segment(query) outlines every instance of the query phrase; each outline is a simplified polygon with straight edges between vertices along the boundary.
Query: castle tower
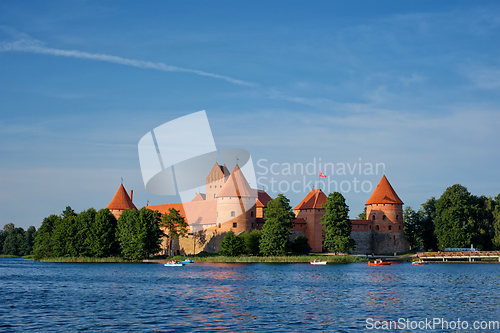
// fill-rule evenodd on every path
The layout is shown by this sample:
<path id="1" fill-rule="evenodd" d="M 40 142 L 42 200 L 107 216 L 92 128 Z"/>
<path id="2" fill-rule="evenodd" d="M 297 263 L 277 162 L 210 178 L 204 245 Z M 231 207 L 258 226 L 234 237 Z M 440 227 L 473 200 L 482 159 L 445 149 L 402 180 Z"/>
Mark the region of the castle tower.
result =
<path id="1" fill-rule="evenodd" d="M 217 223 L 218 229 L 222 232 L 232 229 L 237 234 L 242 232 L 251 230 L 255 227 L 256 217 L 256 209 L 257 191 L 251 188 L 244 176 L 238 165 L 236 165 L 225 183 L 216 196 L 217 204 Z"/>
<path id="2" fill-rule="evenodd" d="M 215 164 L 206 179 L 206 200 L 211 200 L 215 199 L 217 195 L 223 186 L 226 182 L 229 176 L 229 172 L 226 166 L 215 163 Z"/>
<path id="3" fill-rule="evenodd" d="M 304 221 L 306 225 L 305 232 L 305 236 L 308 240 L 313 252 L 322 252 L 322 244 L 323 232 L 321 223 L 321 219 L 325 213 L 323 206 L 327 201 L 327 197 L 321 189 L 312 189 L 307 195 L 294 209 L 295 211 L 296 218 L 299 222 Z"/>
<path id="4" fill-rule="evenodd" d="M 366 203 L 367 211 L 367 219 L 373 223 L 373 252 L 378 253 L 384 253 L 403 252 L 408 250 L 408 242 L 404 236 L 403 225 L 403 203 L 394 190 L 390 183 L 384 175 L 369 199 Z"/>
<path id="5" fill-rule="evenodd" d="M 124 209 L 133 209 L 137 210 L 136 206 L 132 203 L 133 190 L 130 191 L 130 197 L 127 193 L 122 183 L 111 201 L 106 208 L 108 208 L 117 220 L 121 215 Z"/>

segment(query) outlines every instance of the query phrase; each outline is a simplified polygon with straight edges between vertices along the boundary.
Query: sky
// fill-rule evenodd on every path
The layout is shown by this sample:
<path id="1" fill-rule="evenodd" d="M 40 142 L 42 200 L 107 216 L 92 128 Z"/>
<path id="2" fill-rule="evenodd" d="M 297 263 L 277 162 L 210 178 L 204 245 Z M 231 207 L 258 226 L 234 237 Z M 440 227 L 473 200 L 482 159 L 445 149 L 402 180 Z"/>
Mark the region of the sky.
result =
<path id="1" fill-rule="evenodd" d="M 416 209 L 431 197 L 439 197 L 447 187 L 457 183 L 466 186 L 473 195 L 497 196 L 500 192 L 499 155 L 500 130 L 500 4 L 495 1 L 148 1 L 0 1 L 0 227 L 10 222 L 26 229 L 33 224 L 37 229 L 46 216 L 60 213 L 69 205 L 77 212 L 93 207 L 97 209 L 107 207 L 122 181 L 127 190 L 133 189 L 136 207 L 174 202 L 176 197 L 149 194 L 145 189 L 138 159 L 138 141 L 148 132 L 168 121 L 205 109 L 217 148 L 242 148 L 251 154 L 259 185 L 273 197 L 284 192 L 293 208 L 306 196 L 321 170 L 328 176 L 320 186 L 327 194 L 337 189 L 345 196 L 352 219 L 358 215 L 384 173 L 406 206 Z M 236 161 L 220 161 L 232 168 Z M 326 163 L 335 167 L 318 169 Z"/>

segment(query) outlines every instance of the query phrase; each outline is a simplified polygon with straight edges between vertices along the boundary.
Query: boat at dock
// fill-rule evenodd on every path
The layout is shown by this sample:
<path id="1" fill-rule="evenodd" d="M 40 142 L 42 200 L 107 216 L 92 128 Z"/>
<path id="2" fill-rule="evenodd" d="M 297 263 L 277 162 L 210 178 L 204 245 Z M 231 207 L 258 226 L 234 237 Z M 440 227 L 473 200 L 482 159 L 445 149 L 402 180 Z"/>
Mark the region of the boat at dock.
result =
<path id="1" fill-rule="evenodd" d="M 168 262 L 163 265 L 165 266 L 183 266 L 184 264 L 180 262 Z"/>
<path id="2" fill-rule="evenodd" d="M 378 259 L 373 262 L 368 262 L 368 265 L 371 266 L 375 266 L 390 265 L 393 263 L 389 261 L 385 262 L 380 259 Z"/>
<path id="3" fill-rule="evenodd" d="M 310 264 L 315 265 L 326 265 L 327 263 L 327 261 L 321 261 L 313 260 L 315 261 L 311 261 Z"/>

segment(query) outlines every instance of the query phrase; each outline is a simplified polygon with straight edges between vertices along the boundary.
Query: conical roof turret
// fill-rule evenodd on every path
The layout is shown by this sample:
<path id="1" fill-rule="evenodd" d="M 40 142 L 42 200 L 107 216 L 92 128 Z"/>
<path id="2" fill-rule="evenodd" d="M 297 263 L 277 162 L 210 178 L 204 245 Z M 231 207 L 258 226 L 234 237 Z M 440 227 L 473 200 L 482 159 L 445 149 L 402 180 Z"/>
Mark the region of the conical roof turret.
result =
<path id="1" fill-rule="evenodd" d="M 365 205 L 378 204 L 403 204 L 403 203 L 396 193 L 391 185 L 385 175 L 384 175 L 369 199 Z"/>
<path id="2" fill-rule="evenodd" d="M 217 197 L 257 197 L 256 190 L 252 189 L 248 183 L 241 170 L 238 165 L 236 165 L 222 188 L 217 195 Z"/>
<path id="3" fill-rule="evenodd" d="M 137 209 L 135 205 L 133 204 L 131 199 L 127 193 L 123 185 L 122 183 L 111 201 L 108 205 L 107 208 L 111 210 Z"/>

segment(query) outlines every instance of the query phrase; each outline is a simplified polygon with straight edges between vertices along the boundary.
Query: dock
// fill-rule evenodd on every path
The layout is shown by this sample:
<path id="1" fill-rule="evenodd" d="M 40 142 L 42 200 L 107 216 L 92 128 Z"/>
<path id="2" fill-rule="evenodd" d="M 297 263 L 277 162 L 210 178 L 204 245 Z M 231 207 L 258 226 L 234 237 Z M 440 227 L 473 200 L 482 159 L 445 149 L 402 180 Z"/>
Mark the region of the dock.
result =
<path id="1" fill-rule="evenodd" d="M 484 259 L 490 260 L 498 260 L 500 263 L 500 251 L 460 251 L 446 252 L 440 251 L 438 252 L 421 252 L 417 253 L 416 257 L 423 260 L 430 261 L 440 261 L 444 262 L 455 261 L 466 261 L 471 262 L 480 261 Z"/>

